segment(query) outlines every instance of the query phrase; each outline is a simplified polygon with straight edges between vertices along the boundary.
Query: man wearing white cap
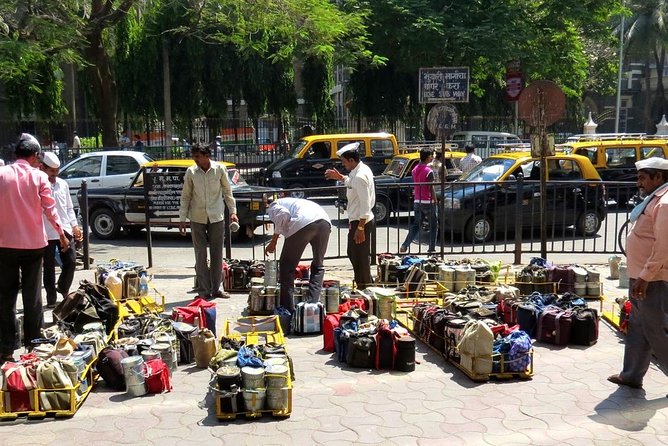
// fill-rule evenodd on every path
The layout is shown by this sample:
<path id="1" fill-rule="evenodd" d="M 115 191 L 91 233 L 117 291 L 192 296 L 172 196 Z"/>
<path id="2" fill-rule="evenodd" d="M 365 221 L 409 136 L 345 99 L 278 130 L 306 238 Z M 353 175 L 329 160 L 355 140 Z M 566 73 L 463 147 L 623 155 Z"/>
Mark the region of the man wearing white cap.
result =
<path id="1" fill-rule="evenodd" d="M 634 208 L 630 215 L 631 229 L 626 242 L 627 269 L 630 280 L 629 296 L 632 306 L 626 340 L 622 372 L 607 378 L 610 382 L 635 388 L 641 388 L 653 353 L 665 374 L 668 370 L 668 238 L 665 231 L 668 226 L 668 160 L 654 157 L 636 162 L 638 173 L 637 185 L 645 197 L 644 201 Z"/>
<path id="2" fill-rule="evenodd" d="M 348 246 L 347 253 L 353 266 L 355 283 L 358 289 L 363 289 L 372 285 L 373 281 L 371 276 L 370 257 L 370 238 L 375 226 L 374 217 L 372 210 L 375 204 L 375 190 L 374 177 L 370 168 L 361 161 L 358 150 L 360 143 L 356 142 L 341 147 L 337 152 L 345 169 L 350 173 L 346 177 L 335 169 L 328 169 L 325 173 L 326 178 L 344 182 L 348 202 L 347 209 L 349 220 Z"/>
<path id="3" fill-rule="evenodd" d="M 49 223 L 45 214 L 43 220 L 48 239 L 48 245 L 44 253 L 43 274 L 43 280 L 47 296 L 47 303 L 46 308 L 55 308 L 57 300 L 57 293 L 67 296 L 74 277 L 76 266 L 76 253 L 74 249 L 68 249 L 63 251 L 59 243 L 59 236 Z M 56 209 L 61 221 L 63 230 L 71 245 L 73 238 L 81 241 L 82 235 L 73 206 L 68 185 L 64 180 L 58 177 L 60 161 L 54 152 L 44 152 L 41 168 L 47 175 L 52 191 L 53 198 L 56 202 Z M 57 249 L 62 263 L 61 272 L 57 282 L 55 278 L 55 257 Z"/>
<path id="4" fill-rule="evenodd" d="M 11 165 L 0 168 L 0 208 L 3 212 L 0 221 L 0 363 L 12 360 L 16 341 L 15 320 L 15 308 L 19 289 L 21 288 L 24 312 L 24 338 L 26 347 L 30 347 L 32 339 L 41 337 L 43 318 L 41 296 L 42 275 L 41 270 L 44 251 L 47 241 L 42 215 L 46 215 L 50 225 L 55 229 L 59 236 L 62 250 L 67 250 L 70 242 L 65 235 L 55 205 L 47 175 L 36 168 L 39 164 L 40 144 L 32 135 L 22 134 L 15 147 L 16 162 Z"/>

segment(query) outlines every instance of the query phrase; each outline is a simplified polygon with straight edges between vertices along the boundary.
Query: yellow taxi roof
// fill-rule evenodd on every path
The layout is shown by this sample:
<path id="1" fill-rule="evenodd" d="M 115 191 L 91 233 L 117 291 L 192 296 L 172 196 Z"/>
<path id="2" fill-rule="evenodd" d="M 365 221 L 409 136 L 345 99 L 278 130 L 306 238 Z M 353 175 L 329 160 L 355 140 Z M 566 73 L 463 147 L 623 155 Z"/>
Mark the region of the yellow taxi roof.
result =
<path id="1" fill-rule="evenodd" d="M 414 159 L 419 159 L 420 153 L 418 150 L 413 152 L 406 152 L 395 156 L 394 158 L 402 158 L 411 160 Z M 444 158 L 463 158 L 467 153 L 455 151 L 446 151 L 442 154 Z"/>
<path id="2" fill-rule="evenodd" d="M 151 168 L 172 167 L 180 167 L 185 169 L 195 164 L 194 159 L 174 159 L 170 160 L 161 160 L 149 162 L 143 165 Z M 226 162 L 222 162 L 218 161 L 218 163 L 223 164 L 226 168 L 235 167 L 235 163 Z"/>
<path id="3" fill-rule="evenodd" d="M 373 132 L 369 133 L 353 133 L 331 134 L 322 134 L 305 136 L 299 139 L 306 141 L 309 141 L 327 139 L 353 139 L 357 138 L 388 137 L 394 137 L 394 135 L 390 133 L 384 132 Z"/>

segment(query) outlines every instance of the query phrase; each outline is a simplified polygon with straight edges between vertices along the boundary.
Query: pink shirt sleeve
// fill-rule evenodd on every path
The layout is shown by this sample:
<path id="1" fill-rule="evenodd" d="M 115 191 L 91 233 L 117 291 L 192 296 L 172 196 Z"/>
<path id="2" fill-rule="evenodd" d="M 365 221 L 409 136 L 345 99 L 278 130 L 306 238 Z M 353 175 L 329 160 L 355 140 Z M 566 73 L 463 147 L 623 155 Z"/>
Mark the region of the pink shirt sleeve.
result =
<path id="1" fill-rule="evenodd" d="M 664 280 L 662 279 L 656 279 L 660 272 L 668 266 L 668 237 L 664 236 L 668 223 L 668 206 L 663 199 L 656 203 L 650 212 L 653 216 L 653 231 L 655 236 L 655 240 L 651 251 L 639 276 L 643 280 L 647 281 Z"/>

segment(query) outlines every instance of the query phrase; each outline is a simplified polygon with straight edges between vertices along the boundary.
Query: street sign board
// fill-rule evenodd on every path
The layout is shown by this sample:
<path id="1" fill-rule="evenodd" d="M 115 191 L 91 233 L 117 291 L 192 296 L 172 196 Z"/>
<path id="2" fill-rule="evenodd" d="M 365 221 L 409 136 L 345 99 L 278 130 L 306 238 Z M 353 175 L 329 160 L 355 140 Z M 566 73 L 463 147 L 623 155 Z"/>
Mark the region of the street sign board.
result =
<path id="1" fill-rule="evenodd" d="M 164 217 L 177 218 L 179 215 L 180 199 L 181 191 L 183 187 L 183 178 L 186 172 L 148 172 L 144 171 L 144 188 L 146 203 L 149 212 L 152 217 Z"/>
<path id="2" fill-rule="evenodd" d="M 469 67 L 437 67 L 435 68 L 419 68 L 419 103 L 465 102 L 469 101 Z"/>
<path id="3" fill-rule="evenodd" d="M 450 104 L 439 104 L 432 107 L 427 116 L 427 127 L 431 133 L 440 138 L 447 137 L 449 133 L 456 130 L 458 122 L 458 114 L 456 108 Z"/>

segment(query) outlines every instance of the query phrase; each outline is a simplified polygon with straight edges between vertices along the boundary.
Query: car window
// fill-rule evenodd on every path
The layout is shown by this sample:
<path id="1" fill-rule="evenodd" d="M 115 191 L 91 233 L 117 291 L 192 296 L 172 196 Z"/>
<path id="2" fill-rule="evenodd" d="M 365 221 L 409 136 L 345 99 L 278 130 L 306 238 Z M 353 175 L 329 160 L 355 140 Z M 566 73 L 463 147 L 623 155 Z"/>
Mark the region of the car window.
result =
<path id="1" fill-rule="evenodd" d="M 584 156 L 588 158 L 594 166 L 595 165 L 597 164 L 597 152 L 598 152 L 596 147 L 587 147 L 585 148 L 578 148 L 575 152 L 575 154 Z"/>
<path id="2" fill-rule="evenodd" d="M 582 173 L 578 164 L 572 160 L 564 159 L 557 160 L 549 160 L 548 163 L 549 170 L 548 171 L 548 179 L 557 181 L 564 180 L 577 180 L 582 179 Z"/>
<path id="3" fill-rule="evenodd" d="M 329 141 L 319 141 L 313 143 L 306 153 L 304 157 L 306 159 L 331 159 L 331 146 Z"/>
<path id="4" fill-rule="evenodd" d="M 360 144 L 358 151 L 360 155 L 360 157 L 365 157 L 366 155 L 366 149 L 365 142 L 362 140 L 338 140 L 336 146 L 336 150 L 340 149 L 346 145 L 356 142 Z"/>
<path id="5" fill-rule="evenodd" d="M 383 174 L 398 177 L 400 177 L 402 172 L 408 161 L 408 159 L 404 158 L 394 158 L 390 163 L 384 170 Z"/>
<path id="6" fill-rule="evenodd" d="M 87 157 L 76 161 L 66 168 L 61 171 L 60 177 L 64 179 L 76 178 L 95 177 L 100 176 L 102 161 L 101 156 L 96 156 L 92 157 Z"/>
<path id="7" fill-rule="evenodd" d="M 228 172 L 228 178 L 232 186 L 245 186 L 248 184 L 247 183 L 240 173 L 236 168 L 229 168 L 227 172 Z"/>
<path id="8" fill-rule="evenodd" d="M 635 167 L 636 157 L 635 148 L 631 147 L 632 148 L 606 148 L 606 162 L 608 167 Z"/>
<path id="9" fill-rule="evenodd" d="M 515 160 L 511 159 L 497 158 L 487 158 L 467 173 L 460 178 L 460 181 L 476 182 L 493 181 L 497 180 L 509 169 L 515 164 Z"/>
<path id="10" fill-rule="evenodd" d="M 476 135 L 472 135 L 471 140 L 472 144 L 477 148 L 486 148 L 488 143 L 488 137 L 486 136 Z"/>
<path id="11" fill-rule="evenodd" d="M 371 149 L 371 155 L 374 157 L 391 157 L 394 153 L 392 141 L 387 139 L 373 139 L 370 141 Z"/>
<path id="12" fill-rule="evenodd" d="M 664 153 L 661 147 L 642 147 L 641 150 L 641 158 L 644 159 L 654 157 L 665 158 Z"/>
<path id="13" fill-rule="evenodd" d="M 140 167 L 139 163 L 132 157 L 128 156 L 116 155 L 108 155 L 107 158 L 106 175 L 120 175 L 133 173 L 138 171 Z"/>

